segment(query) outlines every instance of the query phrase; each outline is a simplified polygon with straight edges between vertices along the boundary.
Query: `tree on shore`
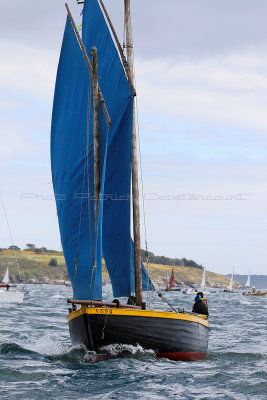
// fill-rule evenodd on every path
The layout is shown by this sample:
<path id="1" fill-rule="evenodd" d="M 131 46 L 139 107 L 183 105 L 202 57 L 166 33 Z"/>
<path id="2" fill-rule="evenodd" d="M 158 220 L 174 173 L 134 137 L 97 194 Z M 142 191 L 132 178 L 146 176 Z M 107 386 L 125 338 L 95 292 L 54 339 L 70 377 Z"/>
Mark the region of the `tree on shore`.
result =
<path id="1" fill-rule="evenodd" d="M 12 245 L 8 247 L 8 250 L 20 251 L 20 248 L 19 247 L 15 245 Z"/>
<path id="2" fill-rule="evenodd" d="M 27 244 L 26 245 L 26 249 L 24 250 L 31 251 L 35 251 L 33 250 L 37 247 L 33 244 L 29 243 Z"/>
<path id="3" fill-rule="evenodd" d="M 57 266 L 57 259 L 55 258 L 51 258 L 48 265 L 51 266 Z"/>

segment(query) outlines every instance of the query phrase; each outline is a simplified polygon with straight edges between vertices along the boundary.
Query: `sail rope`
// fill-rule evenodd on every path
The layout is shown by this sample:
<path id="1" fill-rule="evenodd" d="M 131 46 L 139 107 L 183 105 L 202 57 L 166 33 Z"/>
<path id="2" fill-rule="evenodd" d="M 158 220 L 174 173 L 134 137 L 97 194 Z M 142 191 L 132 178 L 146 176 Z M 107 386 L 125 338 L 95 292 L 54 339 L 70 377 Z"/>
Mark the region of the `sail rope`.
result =
<path id="1" fill-rule="evenodd" d="M 5 217 L 7 224 L 11 241 L 12 245 L 13 252 L 15 259 L 17 268 L 19 275 L 20 281 L 22 280 L 19 266 L 17 256 L 15 249 L 13 238 L 10 227 L 7 215 L 4 201 L 1 189 L 0 191 L 0 195 L 2 203 L 5 216 Z"/>

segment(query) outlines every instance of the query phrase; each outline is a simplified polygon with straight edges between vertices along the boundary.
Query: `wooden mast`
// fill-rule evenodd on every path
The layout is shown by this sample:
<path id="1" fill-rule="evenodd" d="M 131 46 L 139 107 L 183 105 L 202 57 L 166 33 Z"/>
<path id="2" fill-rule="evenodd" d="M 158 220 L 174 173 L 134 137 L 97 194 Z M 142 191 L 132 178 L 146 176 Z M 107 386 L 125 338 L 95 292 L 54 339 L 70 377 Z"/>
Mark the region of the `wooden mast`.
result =
<path id="1" fill-rule="evenodd" d="M 79 33 L 76 25 L 73 18 L 67 3 L 65 3 L 65 6 L 73 28 L 78 42 L 80 46 L 82 52 L 91 76 L 93 76 L 93 72 L 91 63 L 87 54 L 86 50 Z M 98 85 L 99 89 L 98 91 L 99 101 L 104 112 L 107 120 L 107 124 L 110 125 L 112 124 L 111 120 L 109 116 L 105 102 L 101 91 L 99 86 Z M 82 3 L 82 0 L 81 1 L 80 3 Z"/>
<path id="2" fill-rule="evenodd" d="M 136 305 L 141 307 L 142 301 L 142 282 L 141 259 L 141 251 L 140 228 L 140 219 L 139 198 L 138 175 L 137 141 L 136 134 L 136 117 L 135 102 L 133 102 L 133 113 L 132 136 L 132 158 L 131 162 L 132 170 L 132 188 L 133 210 L 133 223 L 134 241 L 135 287 Z M 133 51 L 132 32 L 130 12 L 130 0 L 124 0 L 125 12 L 126 48 L 127 46 L 127 61 L 129 68 L 130 77 L 132 82 L 134 82 L 134 64 Z"/>
<path id="3" fill-rule="evenodd" d="M 91 51 L 92 61 L 92 69 L 93 75 L 92 73 L 93 85 L 93 124 L 94 146 L 94 205 L 95 227 L 97 222 L 97 218 L 98 202 L 100 194 L 100 168 L 99 145 L 99 119 L 98 98 L 99 94 L 98 81 L 98 61 L 97 48 L 93 47 Z"/>

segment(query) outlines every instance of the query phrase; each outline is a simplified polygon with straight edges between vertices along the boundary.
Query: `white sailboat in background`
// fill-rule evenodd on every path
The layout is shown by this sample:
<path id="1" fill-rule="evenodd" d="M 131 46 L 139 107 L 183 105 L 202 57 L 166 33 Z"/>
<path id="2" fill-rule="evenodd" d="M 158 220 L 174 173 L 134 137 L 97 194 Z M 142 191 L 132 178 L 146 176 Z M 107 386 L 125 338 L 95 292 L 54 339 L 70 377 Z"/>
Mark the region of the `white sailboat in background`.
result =
<path id="1" fill-rule="evenodd" d="M 205 289 L 206 279 L 206 271 L 204 267 L 203 270 L 203 274 L 201 283 L 200 287 L 202 291 Z"/>
<path id="2" fill-rule="evenodd" d="M 232 292 L 233 291 L 233 287 L 234 275 L 234 267 L 233 270 L 229 285 L 228 285 L 227 289 Z"/>
<path id="3" fill-rule="evenodd" d="M 9 260 L 7 260 L 7 268 L 1 284 L 0 285 L 0 304 L 7 303 L 22 303 L 24 298 L 24 292 L 16 289 L 14 290 L 13 288 L 16 287 L 16 284 L 10 284 L 9 265 Z M 12 244 L 13 251 L 20 280 L 21 282 L 21 276 L 18 261 L 12 236 L 8 220 L 3 197 L 1 190 L 0 195 L 6 220 Z M 11 287 L 12 289 L 10 290 Z"/>
<path id="4" fill-rule="evenodd" d="M 9 282 L 9 265 L 6 270 L 6 272 L 2 282 L 4 284 L 8 284 Z"/>
<path id="5" fill-rule="evenodd" d="M 251 284 L 250 271 L 249 272 L 248 277 L 246 282 L 245 285 L 246 288 L 250 288 L 251 286 Z"/>
<path id="6" fill-rule="evenodd" d="M 265 296 L 267 295 L 267 291 L 265 290 L 261 291 L 256 289 L 256 287 L 255 286 L 251 286 L 250 271 L 249 272 L 248 277 L 246 282 L 245 284 L 245 288 L 250 289 L 246 292 L 243 292 L 243 295 L 248 296 Z"/>
<path id="7" fill-rule="evenodd" d="M 216 290 L 212 288 L 209 287 L 208 289 L 206 286 L 206 270 L 204 266 L 203 268 L 203 274 L 201 283 L 200 287 L 200 291 L 207 293 L 216 293 Z"/>
<path id="8" fill-rule="evenodd" d="M 16 284 L 12 284 L 10 283 L 9 270 L 9 265 L 8 265 L 3 279 L 0 285 L 0 304 L 7 303 L 22 303 L 24 298 L 24 292 L 16 289 L 12 289 L 16 287 Z"/>
<path id="9" fill-rule="evenodd" d="M 223 290 L 223 292 L 236 293 L 236 291 L 234 291 L 234 266 L 233 269 L 232 274 L 229 284 L 226 289 Z"/>

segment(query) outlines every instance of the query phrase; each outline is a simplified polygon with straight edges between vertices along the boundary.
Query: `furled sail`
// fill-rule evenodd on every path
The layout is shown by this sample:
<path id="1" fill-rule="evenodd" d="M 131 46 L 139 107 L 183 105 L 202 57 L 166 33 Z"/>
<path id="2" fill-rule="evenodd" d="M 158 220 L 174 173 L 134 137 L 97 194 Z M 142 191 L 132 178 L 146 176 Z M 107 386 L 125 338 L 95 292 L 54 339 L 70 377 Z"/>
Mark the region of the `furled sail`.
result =
<path id="1" fill-rule="evenodd" d="M 105 185 L 105 198 L 103 208 L 103 253 L 112 284 L 114 296 L 129 296 L 133 288 L 133 279 L 132 266 L 133 260 L 131 248 L 133 243 L 130 234 L 130 200 L 131 164 L 131 146 L 133 97 L 120 59 L 101 9 L 97 0 L 85 0 L 83 13 L 82 34 L 83 40 L 88 54 L 94 45 L 98 51 L 98 71 L 101 89 L 112 121 L 109 134 Z M 147 290 L 147 282 L 145 270 L 142 265 L 143 270 L 142 274 L 143 288 Z M 99 149 L 101 158 L 103 150 Z"/>
<path id="2" fill-rule="evenodd" d="M 51 162 L 53 183 L 57 207 L 57 211 L 62 244 L 69 275 L 74 289 L 74 296 L 78 299 L 102 299 L 102 217 L 103 199 L 99 201 L 97 222 L 95 230 L 94 207 L 93 193 L 93 159 L 89 157 L 93 147 L 93 134 L 92 114 L 92 83 L 87 66 L 84 60 L 69 18 L 67 18 L 57 75 L 54 98 L 51 132 Z M 102 136 L 101 147 L 103 156 L 101 165 L 102 171 L 101 193 L 103 198 L 105 165 L 107 129 L 103 116 L 99 117 Z"/>

